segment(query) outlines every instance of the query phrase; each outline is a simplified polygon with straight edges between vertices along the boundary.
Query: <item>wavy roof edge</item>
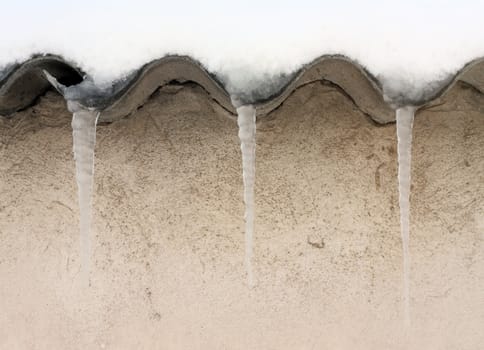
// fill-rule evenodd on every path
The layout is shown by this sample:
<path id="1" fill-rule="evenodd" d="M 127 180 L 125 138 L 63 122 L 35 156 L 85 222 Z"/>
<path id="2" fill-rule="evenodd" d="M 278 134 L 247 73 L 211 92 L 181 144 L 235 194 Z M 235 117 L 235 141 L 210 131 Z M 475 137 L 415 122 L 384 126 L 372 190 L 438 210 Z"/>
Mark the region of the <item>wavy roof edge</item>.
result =
<path id="1" fill-rule="evenodd" d="M 404 105 L 424 106 L 442 97 L 459 81 L 463 81 L 484 94 L 484 58 L 475 59 L 467 63 L 455 74 L 429 93 L 425 98 L 409 99 L 395 91 L 392 100 L 385 96 L 381 82 L 364 67 L 356 61 L 341 55 L 323 55 L 304 66 L 268 95 L 253 93 L 231 96 L 227 89 L 214 73 L 210 72 L 198 61 L 188 56 L 168 56 L 149 62 L 123 79 L 116 81 L 107 88 L 102 89 L 80 90 L 75 99 L 84 106 L 101 110 L 101 121 L 114 121 L 132 113 L 142 106 L 157 89 L 174 82 L 193 82 L 201 86 L 209 96 L 230 113 L 235 114 L 232 97 L 238 100 L 242 104 L 255 104 L 258 116 L 266 115 L 278 107 L 296 90 L 305 85 L 319 81 L 324 81 L 339 87 L 354 103 L 361 111 L 378 123 L 383 124 L 395 121 L 394 108 Z M 73 87 L 81 86 L 91 78 L 74 64 L 60 56 L 47 54 L 34 56 L 24 62 L 9 65 L 0 76 L 0 115 L 10 115 L 35 103 L 38 97 L 51 87 L 51 82 L 46 78 L 46 71 L 62 86 Z"/>

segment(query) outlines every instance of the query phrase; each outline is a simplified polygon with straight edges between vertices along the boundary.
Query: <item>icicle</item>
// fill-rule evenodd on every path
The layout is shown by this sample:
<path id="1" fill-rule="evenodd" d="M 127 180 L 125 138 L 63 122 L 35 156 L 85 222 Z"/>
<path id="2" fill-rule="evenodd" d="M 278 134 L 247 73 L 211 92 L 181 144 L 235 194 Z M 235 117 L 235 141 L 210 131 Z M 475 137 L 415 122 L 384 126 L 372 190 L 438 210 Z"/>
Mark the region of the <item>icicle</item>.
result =
<path id="1" fill-rule="evenodd" d="M 410 206 L 409 199 L 410 195 L 411 173 L 411 160 L 412 132 L 415 109 L 415 107 L 405 107 L 397 109 L 396 114 L 396 118 L 398 145 L 398 171 L 399 193 L 400 221 L 403 252 L 403 284 L 404 318 L 406 326 L 410 326 L 410 302 L 409 281 L 410 265 L 409 242 Z"/>
<path id="2" fill-rule="evenodd" d="M 239 132 L 238 134 L 240 139 L 242 156 L 243 170 L 245 213 L 245 264 L 247 272 L 248 285 L 253 288 L 254 282 L 252 263 L 253 247 L 254 219 L 254 194 L 255 172 L 256 120 L 256 110 L 251 104 L 237 108 Z"/>
<path id="3" fill-rule="evenodd" d="M 80 102 L 82 96 L 87 99 L 98 98 L 102 96 L 102 92 L 90 79 L 84 79 L 80 84 L 68 87 L 58 82 L 56 78 L 47 71 L 43 69 L 43 73 L 52 86 L 63 95 L 67 102 L 67 106 L 70 112 L 73 113 L 72 125 L 73 133 L 73 149 L 76 166 L 76 177 L 78 188 L 78 195 L 80 215 L 79 223 L 80 229 L 80 254 L 82 278 L 85 285 L 89 285 L 90 262 L 92 246 L 90 230 L 92 213 L 92 197 L 94 166 L 94 158 L 96 135 L 96 125 L 100 113 L 96 109 L 83 106 Z"/>
<path id="4" fill-rule="evenodd" d="M 92 197 L 94 166 L 94 152 L 96 137 L 96 126 L 99 115 L 99 111 L 86 109 L 81 107 L 78 104 L 68 101 L 69 110 L 73 113 L 72 125 L 73 133 L 73 149 L 76 166 L 76 176 L 78 189 L 80 216 L 80 246 L 81 268 L 83 279 L 86 285 L 89 285 L 90 262 L 92 246 L 90 230 L 92 213 Z"/>

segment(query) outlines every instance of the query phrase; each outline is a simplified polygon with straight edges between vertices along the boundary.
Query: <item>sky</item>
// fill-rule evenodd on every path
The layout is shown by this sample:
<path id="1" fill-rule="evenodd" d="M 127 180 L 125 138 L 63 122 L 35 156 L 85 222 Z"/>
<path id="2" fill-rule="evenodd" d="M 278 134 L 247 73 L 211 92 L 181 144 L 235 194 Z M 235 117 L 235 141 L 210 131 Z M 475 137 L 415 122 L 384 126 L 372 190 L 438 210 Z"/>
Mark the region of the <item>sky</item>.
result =
<path id="1" fill-rule="evenodd" d="M 53 0 L 0 0 L 1 19 L 0 24 L 0 67 L 12 62 L 26 60 L 32 53 L 48 53 L 59 54 L 72 61 L 93 77 L 96 82 L 104 83 L 123 76 L 152 60 L 168 54 L 187 54 L 202 62 L 209 70 L 223 76 L 227 84 L 249 89 L 267 74 L 290 73 L 323 54 L 344 54 L 366 66 L 377 77 L 419 89 L 428 82 L 453 73 L 468 61 L 484 55 L 484 26 L 481 21 L 484 11 L 484 1 L 470 0 L 453 1 L 419 0 L 395 1 L 372 0 L 362 1 L 351 0 L 329 1 L 302 0 L 294 1 L 280 0 L 208 1 L 88 0 L 80 2 Z"/>

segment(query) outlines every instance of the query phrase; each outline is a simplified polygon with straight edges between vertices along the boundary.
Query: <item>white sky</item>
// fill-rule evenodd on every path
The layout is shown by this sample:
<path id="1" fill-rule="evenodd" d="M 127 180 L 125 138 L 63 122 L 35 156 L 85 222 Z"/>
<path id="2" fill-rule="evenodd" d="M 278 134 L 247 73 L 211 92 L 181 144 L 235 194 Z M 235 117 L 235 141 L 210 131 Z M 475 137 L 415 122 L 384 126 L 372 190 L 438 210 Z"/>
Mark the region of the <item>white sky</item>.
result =
<path id="1" fill-rule="evenodd" d="M 320 55 L 328 53 L 343 53 L 363 63 L 374 75 L 398 79 L 417 86 L 456 70 L 469 60 L 484 55 L 484 1 L 472 0 L 451 1 L 423 0 L 391 1 L 376 0 L 358 1 L 274 0 L 214 1 L 175 0 L 165 1 L 87 0 L 76 2 L 65 0 L 0 0 L 0 67 L 15 60 L 27 59 L 32 53 L 46 52 L 63 55 L 78 64 L 100 83 L 119 77 L 151 60 L 169 53 L 189 54 L 206 65 L 209 70 L 227 75 L 232 83 L 250 86 L 250 81 L 262 73 L 290 72 Z"/>

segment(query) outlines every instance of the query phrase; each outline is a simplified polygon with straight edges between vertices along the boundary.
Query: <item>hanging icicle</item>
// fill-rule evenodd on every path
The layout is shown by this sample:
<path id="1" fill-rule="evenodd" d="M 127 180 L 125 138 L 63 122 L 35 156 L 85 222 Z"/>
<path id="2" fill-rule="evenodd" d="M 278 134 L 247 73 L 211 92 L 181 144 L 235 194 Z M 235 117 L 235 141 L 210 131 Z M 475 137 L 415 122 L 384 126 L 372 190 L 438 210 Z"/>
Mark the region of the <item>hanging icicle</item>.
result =
<path id="1" fill-rule="evenodd" d="M 92 253 L 91 221 L 92 217 L 92 204 L 93 186 L 94 162 L 96 135 L 96 125 L 100 113 L 98 111 L 82 108 L 77 104 L 68 101 L 69 108 L 73 114 L 72 124 L 73 136 L 73 149 L 76 166 L 76 177 L 78 188 L 78 192 L 80 216 L 79 224 L 80 228 L 80 246 L 81 268 L 83 279 L 85 284 L 89 285 L 90 264 Z"/>
<path id="2" fill-rule="evenodd" d="M 242 156 L 243 170 L 245 213 L 245 264 L 247 272 L 248 285 L 251 287 L 254 286 L 254 280 L 252 263 L 253 251 L 254 215 L 254 193 L 255 173 L 256 121 L 256 110 L 251 104 L 237 108 L 239 132 L 238 134 L 240 139 Z"/>
<path id="3" fill-rule="evenodd" d="M 414 116 L 416 107 L 403 107 L 396 110 L 396 120 L 398 144 L 398 171 L 399 193 L 400 221 L 402 242 L 403 254 L 403 296 L 404 318 L 406 326 L 410 326 L 410 293 L 409 289 L 410 277 L 410 260 L 409 245 L 410 223 L 410 196 L 411 174 L 411 161 L 412 133 Z"/>

